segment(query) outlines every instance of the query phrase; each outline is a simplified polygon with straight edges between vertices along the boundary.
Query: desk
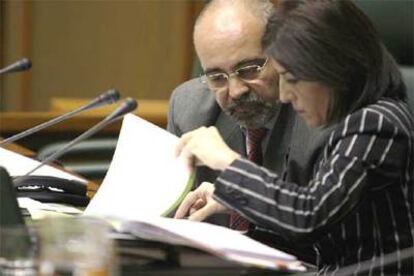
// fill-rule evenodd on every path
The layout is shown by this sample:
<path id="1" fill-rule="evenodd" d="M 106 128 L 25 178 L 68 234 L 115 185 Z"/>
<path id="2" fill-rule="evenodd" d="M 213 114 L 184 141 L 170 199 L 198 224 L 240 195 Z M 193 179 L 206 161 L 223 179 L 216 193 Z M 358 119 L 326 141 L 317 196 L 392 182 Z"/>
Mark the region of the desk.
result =
<path id="1" fill-rule="evenodd" d="M 9 150 L 25 156 L 31 158 L 35 156 L 34 152 L 24 147 L 14 143 L 13 143 L 6 145 L 6 147 L 5 148 Z M 98 190 L 99 186 L 98 184 L 92 181 L 86 179 L 84 179 L 88 181 L 87 186 L 87 197 L 92 198 Z M 57 168 L 77 176 L 83 178 L 82 176 L 74 174 L 73 172 L 70 172 L 57 165 L 53 165 Z M 0 140 L 2 139 L 0 136 Z"/>
<path id="2" fill-rule="evenodd" d="M 79 114 L 72 118 L 38 132 L 28 137 L 21 139 L 19 143 L 36 152 L 53 143 L 72 140 L 81 133 L 89 129 L 102 120 L 115 109 L 119 105 L 110 105 Z M 89 100 L 81 99 L 66 99 L 57 98 L 51 100 L 50 110 L 45 112 L 6 112 L 0 113 L 0 135 L 7 137 L 52 119 L 86 104 Z M 139 106 L 135 114 L 163 128 L 167 126 L 167 119 L 168 101 L 164 100 L 138 100 Z M 121 126 L 121 119 L 107 126 L 96 134 L 93 138 L 101 139 L 116 140 Z M 88 174 L 89 178 L 99 181 L 102 181 L 102 174 L 92 170 L 92 175 Z M 104 156 L 100 156 L 102 163 L 109 163 L 111 158 L 105 155 L 112 154 L 109 149 Z M 68 154 L 63 160 L 63 164 L 67 165 L 74 164 L 75 160 L 69 160 Z M 91 163 L 95 161 L 96 156 L 89 156 L 83 163 Z"/>
<path id="3" fill-rule="evenodd" d="M 62 102 L 61 100 L 52 101 L 50 111 L 42 112 L 0 112 L 0 133 L 5 134 L 17 133 L 24 130 L 59 116 L 84 104 L 86 100 L 75 99 Z M 56 133 L 71 132 L 80 133 L 90 128 L 104 118 L 118 106 L 112 105 L 95 110 L 86 112 L 78 115 L 72 118 L 43 130 L 42 133 Z M 139 106 L 135 114 L 165 129 L 167 123 L 168 101 L 160 100 L 139 100 Z M 115 122 L 102 130 L 101 133 L 112 134 L 118 134 L 121 123 Z"/>
<path id="4" fill-rule="evenodd" d="M 11 151 L 18 153 L 27 157 L 33 158 L 35 155 L 36 154 L 32 151 L 24 147 L 14 143 L 13 143 L 6 145 L 4 148 Z M 3 140 L 2 136 L 1 138 L 0 136 L 0 141 Z"/>

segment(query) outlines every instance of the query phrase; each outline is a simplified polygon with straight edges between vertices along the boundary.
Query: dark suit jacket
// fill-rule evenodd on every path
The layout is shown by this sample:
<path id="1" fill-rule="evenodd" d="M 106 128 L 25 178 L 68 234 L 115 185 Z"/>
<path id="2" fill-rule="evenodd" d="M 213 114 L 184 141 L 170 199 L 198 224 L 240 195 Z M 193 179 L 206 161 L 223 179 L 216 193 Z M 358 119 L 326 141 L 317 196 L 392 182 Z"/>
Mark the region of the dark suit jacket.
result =
<path id="1" fill-rule="evenodd" d="M 305 185 L 312 175 L 314 165 L 320 157 L 320 152 L 324 145 L 328 133 L 326 130 L 320 131 L 310 130 L 296 114 L 290 105 L 282 105 L 278 116 L 273 127 L 268 145 L 263 157 L 263 166 L 281 175 L 286 172 L 286 180 Z M 216 102 L 214 95 L 197 77 L 182 84 L 175 89 L 170 99 L 168 122 L 168 130 L 178 136 L 202 126 L 215 126 L 218 130 L 226 143 L 234 150 L 245 155 L 245 138 L 239 125 L 222 111 Z M 205 167 L 198 167 L 196 173 L 196 187 L 204 181 L 213 182 L 217 176 L 217 172 Z M 217 218 L 210 220 L 216 223 L 227 225 L 225 217 Z"/>

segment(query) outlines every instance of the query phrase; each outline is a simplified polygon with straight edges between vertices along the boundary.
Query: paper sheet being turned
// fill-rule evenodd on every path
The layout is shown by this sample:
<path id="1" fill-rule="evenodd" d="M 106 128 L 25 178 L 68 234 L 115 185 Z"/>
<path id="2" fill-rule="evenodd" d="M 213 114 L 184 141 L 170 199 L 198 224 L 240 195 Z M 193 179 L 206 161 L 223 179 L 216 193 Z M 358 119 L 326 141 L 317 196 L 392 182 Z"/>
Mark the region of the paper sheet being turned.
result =
<path id="1" fill-rule="evenodd" d="M 164 130 L 132 114 L 128 114 L 124 117 L 120 134 L 112 162 L 103 182 L 83 214 L 88 215 L 133 220 L 145 216 L 158 216 L 167 214 L 177 207 L 181 200 L 191 188 L 190 173 L 183 160 L 175 157 L 174 151 L 178 138 Z"/>

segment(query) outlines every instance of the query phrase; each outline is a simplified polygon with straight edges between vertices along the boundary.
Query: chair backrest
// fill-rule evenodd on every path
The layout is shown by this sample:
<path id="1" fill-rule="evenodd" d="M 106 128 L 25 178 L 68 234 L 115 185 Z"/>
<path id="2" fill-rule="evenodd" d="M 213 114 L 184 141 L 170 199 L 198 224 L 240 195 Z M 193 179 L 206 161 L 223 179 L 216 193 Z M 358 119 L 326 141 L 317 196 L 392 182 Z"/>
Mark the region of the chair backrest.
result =
<path id="1" fill-rule="evenodd" d="M 104 177 L 110 165 L 117 143 L 117 138 L 93 138 L 89 140 L 81 142 L 73 147 L 72 149 L 59 159 L 60 164 L 66 169 L 76 173 L 90 180 L 101 181 Z M 36 156 L 37 159 L 43 160 L 48 156 L 52 154 L 67 144 L 69 141 L 59 141 L 40 148 Z"/>
<path id="2" fill-rule="evenodd" d="M 354 2 L 370 17 L 388 49 L 393 55 L 400 65 L 409 66 L 414 66 L 414 1 L 410 0 L 398 0 L 394 1 L 386 0 L 359 0 Z"/>
<path id="3" fill-rule="evenodd" d="M 387 48 L 394 57 L 400 66 L 401 71 L 407 88 L 408 99 L 408 103 L 412 113 L 414 114 L 414 1 L 410 0 L 397 0 L 393 1 L 387 0 L 359 0 L 354 2 L 370 17 L 373 22 Z"/>

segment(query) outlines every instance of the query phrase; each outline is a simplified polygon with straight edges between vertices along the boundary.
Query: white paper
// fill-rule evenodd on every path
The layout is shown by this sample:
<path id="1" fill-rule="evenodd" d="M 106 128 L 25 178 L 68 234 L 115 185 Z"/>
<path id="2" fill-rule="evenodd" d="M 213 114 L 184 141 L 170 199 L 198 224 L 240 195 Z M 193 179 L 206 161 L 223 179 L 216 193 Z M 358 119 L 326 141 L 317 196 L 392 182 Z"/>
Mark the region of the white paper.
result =
<path id="1" fill-rule="evenodd" d="M 225 227 L 214 225 L 208 223 L 157 217 L 152 217 L 139 220 L 121 223 L 120 230 L 130 233 L 142 238 L 151 239 L 177 244 L 192 246 L 243 264 L 256 265 L 274 268 L 286 268 L 292 270 L 306 270 L 294 256 L 260 243 L 238 232 Z"/>
<path id="2" fill-rule="evenodd" d="M 117 230 L 130 233 L 140 238 L 194 247 L 239 263 L 278 269 L 305 270 L 300 262 L 293 256 L 267 246 L 237 232 L 224 227 L 201 222 L 166 218 L 162 217 L 166 210 L 171 210 L 171 206 L 190 189 L 188 182 L 190 174 L 184 160 L 175 157 L 174 151 L 178 138 L 154 125 L 134 115 L 128 115 L 124 118 L 117 146 L 109 169 L 103 182 L 85 211 L 83 215 L 117 219 L 111 221 Z"/>
<path id="3" fill-rule="evenodd" d="M 45 203 L 25 197 L 17 197 L 18 203 L 20 208 L 26 208 L 30 214 L 31 220 L 38 220 L 43 219 L 47 217 L 68 217 L 81 214 L 83 212 L 76 208 L 70 206 L 62 205 L 64 204 Z"/>
<path id="4" fill-rule="evenodd" d="M 164 130 L 132 114 L 128 114 L 124 117 L 116 149 L 109 169 L 98 191 L 86 209 L 84 214 L 90 216 L 113 217 L 131 220 L 145 216 L 159 216 L 163 215 L 178 205 L 177 200 L 192 188 L 189 184 L 190 172 L 182 158 L 176 158 L 174 152 L 178 138 Z"/>
<path id="5" fill-rule="evenodd" d="M 40 164 L 40 162 L 31 158 L 22 155 L 6 149 L 0 147 L 0 166 L 5 167 L 11 176 L 22 176 L 29 172 Z M 84 179 L 71 174 L 48 165 L 43 166 L 30 175 L 45 176 L 51 176 L 71 180 L 75 180 L 86 184 L 87 180 Z"/>
<path id="6" fill-rule="evenodd" d="M 39 201 L 26 197 L 19 197 L 18 199 L 17 197 L 18 203 L 20 208 L 26 208 L 29 212 L 30 213 L 41 210 L 42 211 L 51 211 L 59 213 L 74 214 L 82 214 L 82 211 L 74 207 L 62 204 L 52 203 L 43 203 Z"/>

